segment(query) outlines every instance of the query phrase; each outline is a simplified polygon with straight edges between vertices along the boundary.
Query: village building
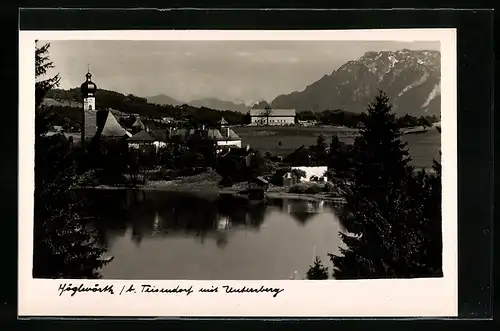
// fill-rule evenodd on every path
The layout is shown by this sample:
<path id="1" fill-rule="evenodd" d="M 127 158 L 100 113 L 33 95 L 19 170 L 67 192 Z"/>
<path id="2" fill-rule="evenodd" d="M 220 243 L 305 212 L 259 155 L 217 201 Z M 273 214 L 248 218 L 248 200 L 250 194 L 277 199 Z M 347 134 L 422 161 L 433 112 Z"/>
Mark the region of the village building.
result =
<path id="1" fill-rule="evenodd" d="M 144 130 L 147 130 L 147 128 L 140 118 L 141 117 L 137 116 L 135 121 L 132 125 L 132 133 L 135 134 Z"/>
<path id="2" fill-rule="evenodd" d="M 81 137 L 81 143 L 84 144 L 86 142 L 95 138 L 115 138 L 130 137 L 133 135 L 123 128 L 113 114 L 111 110 L 97 110 L 95 97 L 97 89 L 97 85 L 91 80 L 92 76 L 90 72 L 87 72 L 86 76 L 86 80 L 81 86 L 81 92 L 83 96 L 83 109 Z"/>
<path id="3" fill-rule="evenodd" d="M 217 151 L 228 150 L 235 148 L 241 148 L 241 139 L 229 126 L 227 121 L 222 117 L 218 124 L 218 128 L 207 128 L 203 125 L 200 129 L 189 129 L 185 128 L 177 129 L 169 129 L 169 135 L 170 139 L 174 140 L 185 141 L 189 139 L 193 136 L 198 134 L 202 136 L 203 138 L 212 140 L 217 147 Z"/>
<path id="4" fill-rule="evenodd" d="M 167 124 L 173 123 L 176 120 L 172 117 L 162 117 L 161 122 Z"/>
<path id="5" fill-rule="evenodd" d="M 295 119 L 296 113 L 295 109 L 251 109 L 250 112 L 251 121 L 251 125 L 271 125 L 275 126 L 286 125 L 291 125 L 295 124 Z"/>
<path id="6" fill-rule="evenodd" d="M 231 148 L 241 148 L 241 139 L 229 126 L 228 122 L 223 118 L 220 118 L 222 119 L 218 122 L 220 130 L 220 134 L 222 138 L 217 138 L 217 143 L 218 147 L 227 146 Z"/>
<path id="7" fill-rule="evenodd" d="M 359 121 L 356 126 L 357 129 L 364 129 L 366 127 L 364 123 L 361 121 Z"/>
<path id="8" fill-rule="evenodd" d="M 128 144 L 129 148 L 133 149 L 137 149 L 145 152 L 156 148 L 154 144 L 155 140 L 146 130 L 141 130 L 143 131 L 138 132 L 128 139 Z"/>

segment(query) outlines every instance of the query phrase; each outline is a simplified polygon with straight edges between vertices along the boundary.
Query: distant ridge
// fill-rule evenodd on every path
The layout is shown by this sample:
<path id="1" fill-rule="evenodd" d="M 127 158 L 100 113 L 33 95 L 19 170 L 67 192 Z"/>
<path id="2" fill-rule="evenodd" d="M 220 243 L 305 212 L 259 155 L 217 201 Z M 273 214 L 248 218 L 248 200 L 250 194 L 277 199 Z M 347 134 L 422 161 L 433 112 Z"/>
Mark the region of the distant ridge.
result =
<path id="1" fill-rule="evenodd" d="M 151 96 L 146 98 L 149 103 L 161 105 L 172 105 L 174 106 L 183 104 L 183 103 L 171 97 L 164 94 L 160 94 L 160 95 Z"/>
<path id="2" fill-rule="evenodd" d="M 396 51 L 366 52 L 360 59 L 347 62 L 338 69 L 307 86 L 303 91 L 298 91 L 276 97 L 271 103 L 272 108 L 292 108 L 300 111 L 305 110 L 318 111 L 340 109 L 353 112 L 363 112 L 380 89 L 387 93 L 390 98 L 397 116 L 408 114 L 413 116 L 440 115 L 441 85 L 441 57 L 439 51 L 417 50 L 403 49 Z"/>
<path id="3" fill-rule="evenodd" d="M 228 110 L 245 113 L 249 111 L 249 107 L 243 103 L 235 103 L 231 101 L 225 101 L 215 98 L 203 98 L 205 99 L 193 100 L 187 104 L 197 107 L 203 107 L 220 110 Z"/>

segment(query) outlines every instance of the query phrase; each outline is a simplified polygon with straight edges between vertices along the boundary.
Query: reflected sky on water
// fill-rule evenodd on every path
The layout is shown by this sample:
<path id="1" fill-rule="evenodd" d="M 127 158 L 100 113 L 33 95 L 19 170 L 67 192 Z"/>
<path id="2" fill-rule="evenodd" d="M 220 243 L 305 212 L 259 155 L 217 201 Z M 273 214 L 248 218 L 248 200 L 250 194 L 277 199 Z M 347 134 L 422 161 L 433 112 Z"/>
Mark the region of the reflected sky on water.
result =
<path id="1" fill-rule="evenodd" d="M 108 254 L 113 255 L 115 259 L 100 271 L 104 279 L 188 279 L 211 280 L 221 279 L 236 280 L 269 279 L 288 279 L 295 270 L 303 278 L 315 255 L 319 255 L 331 271 L 331 265 L 326 253 L 337 253 L 341 243 L 338 233 L 342 229 L 335 214 L 335 206 L 325 202 L 290 199 L 270 199 L 265 203 L 251 203 L 238 197 L 197 196 L 179 193 L 108 190 L 83 192 L 91 204 L 91 212 L 100 217 L 95 223 L 102 241 L 109 247 Z"/>

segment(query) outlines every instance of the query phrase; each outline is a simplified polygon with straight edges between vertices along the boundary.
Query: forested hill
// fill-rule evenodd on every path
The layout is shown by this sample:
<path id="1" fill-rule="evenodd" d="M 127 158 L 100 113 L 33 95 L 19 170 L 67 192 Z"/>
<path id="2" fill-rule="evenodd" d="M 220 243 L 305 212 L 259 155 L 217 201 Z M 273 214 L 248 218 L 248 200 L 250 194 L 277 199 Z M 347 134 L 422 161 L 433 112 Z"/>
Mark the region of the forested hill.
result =
<path id="1" fill-rule="evenodd" d="M 222 116 L 231 124 L 241 124 L 245 114 L 231 111 L 221 111 L 203 107 L 195 107 L 188 105 L 180 105 L 176 106 L 168 105 L 160 105 L 148 103 L 147 99 L 132 95 L 126 95 L 113 91 L 99 89 L 96 93 L 96 105 L 97 109 L 106 109 L 111 108 L 127 114 L 137 114 L 142 117 L 156 118 L 167 117 L 172 117 L 176 119 L 190 119 L 192 123 L 202 123 L 215 124 Z M 74 88 L 69 90 L 55 89 L 50 91 L 46 96 L 45 105 L 52 107 L 54 113 L 62 112 L 67 116 L 69 114 L 75 116 L 69 116 L 71 120 L 77 122 L 81 113 L 77 109 L 83 106 L 83 98 L 79 88 Z"/>

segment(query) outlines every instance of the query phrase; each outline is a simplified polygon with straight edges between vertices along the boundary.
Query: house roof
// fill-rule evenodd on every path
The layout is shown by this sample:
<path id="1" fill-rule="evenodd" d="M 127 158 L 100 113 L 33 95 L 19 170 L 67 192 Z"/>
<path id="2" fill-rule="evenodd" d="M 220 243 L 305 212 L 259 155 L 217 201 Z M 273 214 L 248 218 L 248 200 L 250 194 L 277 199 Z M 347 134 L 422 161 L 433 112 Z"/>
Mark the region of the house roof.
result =
<path id="1" fill-rule="evenodd" d="M 208 128 L 207 133 L 208 138 L 219 140 L 225 140 L 218 129 L 209 129 Z"/>
<path id="2" fill-rule="evenodd" d="M 132 127 L 138 127 L 145 128 L 145 126 L 143 122 L 141 121 L 140 117 L 137 117 L 135 121 L 132 125 Z"/>
<path id="3" fill-rule="evenodd" d="M 151 129 L 153 130 L 149 130 L 149 133 L 155 140 L 160 141 L 167 141 L 168 136 L 166 130 L 164 129 Z"/>
<path id="4" fill-rule="evenodd" d="M 252 181 L 253 181 L 260 184 L 269 184 L 269 183 L 266 179 L 261 176 L 259 176 L 257 177 L 252 179 Z"/>
<path id="5" fill-rule="evenodd" d="M 224 137 L 218 129 L 214 129 L 212 128 L 210 129 L 206 129 L 204 133 L 205 136 L 211 139 L 214 139 L 220 141 L 240 141 L 241 139 L 233 130 L 229 129 L 228 128 L 229 133 L 229 137 Z M 173 130 L 172 133 L 173 136 L 179 136 L 183 139 L 187 139 L 190 136 L 196 133 L 196 129 L 186 129 L 182 128 L 182 129 Z"/>
<path id="6" fill-rule="evenodd" d="M 229 140 L 238 141 L 242 139 L 231 129 L 228 129 L 228 134 L 229 134 L 227 138 L 225 137 L 224 137 L 220 140 Z"/>
<path id="7" fill-rule="evenodd" d="M 223 125 L 227 125 L 228 123 L 224 118 L 223 116 L 221 119 L 221 120 L 218 121 L 219 124 Z"/>
<path id="8" fill-rule="evenodd" d="M 172 133 L 173 136 L 177 136 L 184 140 L 188 138 L 190 135 L 194 134 L 195 130 L 193 129 L 180 128 L 180 129 L 173 130 Z"/>
<path id="9" fill-rule="evenodd" d="M 142 130 L 134 135 L 127 140 L 130 142 L 152 142 L 156 140 L 151 136 L 152 135 L 145 130 Z"/>
<path id="10" fill-rule="evenodd" d="M 273 117 L 282 116 L 284 117 L 289 116 L 295 116 L 296 114 L 296 110 L 294 109 L 272 109 L 268 110 L 264 109 L 251 109 L 250 112 L 250 116 L 257 117 L 268 117 L 267 113 L 269 110 L 269 117 Z"/>
<path id="11" fill-rule="evenodd" d="M 97 124 L 98 130 L 99 135 L 103 137 L 121 137 L 126 136 L 127 132 L 118 122 L 114 115 L 109 111 L 98 111 L 96 117 Z"/>

